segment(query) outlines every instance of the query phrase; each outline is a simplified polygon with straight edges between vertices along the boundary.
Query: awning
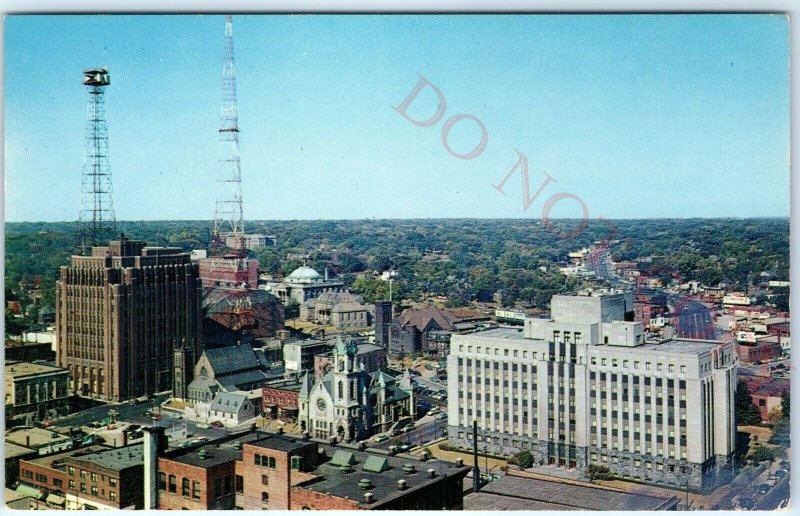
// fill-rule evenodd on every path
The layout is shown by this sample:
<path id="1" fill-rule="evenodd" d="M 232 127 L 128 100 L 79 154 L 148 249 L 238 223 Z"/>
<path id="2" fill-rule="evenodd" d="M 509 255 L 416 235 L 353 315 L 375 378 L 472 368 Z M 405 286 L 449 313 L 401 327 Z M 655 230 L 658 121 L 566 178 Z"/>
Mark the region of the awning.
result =
<path id="1" fill-rule="evenodd" d="M 17 492 L 26 496 L 32 497 L 36 499 L 42 499 L 43 495 L 42 491 L 34 487 L 25 484 L 21 484 L 16 488 L 16 492 Z"/>
<path id="2" fill-rule="evenodd" d="M 57 495 L 55 494 L 49 494 L 46 499 L 47 504 L 60 505 L 64 505 L 65 501 L 65 498 Z"/>

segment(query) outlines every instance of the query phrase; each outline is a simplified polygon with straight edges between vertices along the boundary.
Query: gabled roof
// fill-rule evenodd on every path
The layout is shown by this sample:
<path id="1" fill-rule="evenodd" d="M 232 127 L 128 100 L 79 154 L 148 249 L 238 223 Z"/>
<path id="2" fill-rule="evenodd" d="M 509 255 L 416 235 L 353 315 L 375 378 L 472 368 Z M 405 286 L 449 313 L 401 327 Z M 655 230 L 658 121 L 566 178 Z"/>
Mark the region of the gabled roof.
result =
<path id="1" fill-rule="evenodd" d="M 238 345 L 219 348 L 205 349 L 204 354 L 208 360 L 215 375 L 222 375 L 236 371 L 240 371 L 252 368 L 256 368 L 260 365 L 252 348 L 247 345 Z"/>
<path id="2" fill-rule="evenodd" d="M 333 457 L 330 462 L 331 464 L 339 466 L 349 465 L 353 465 L 357 462 L 355 458 L 354 453 L 349 451 L 343 450 L 336 450 Z"/>
<path id="3" fill-rule="evenodd" d="M 452 330 L 454 323 L 460 321 L 455 316 L 432 305 L 426 307 L 417 309 L 408 309 L 403 312 L 398 319 L 401 325 L 406 326 L 412 326 L 416 328 L 420 331 L 424 331 L 430 325 L 431 321 L 435 321 L 440 328 L 446 330 Z"/>
<path id="4" fill-rule="evenodd" d="M 242 393 L 232 392 L 218 392 L 215 396 L 209 410 L 233 414 L 236 414 L 247 399 L 246 395 Z"/>
<path id="5" fill-rule="evenodd" d="M 390 469 L 389 463 L 386 457 L 381 457 L 373 455 L 369 455 L 366 460 L 362 468 L 365 471 L 376 473 L 381 473 Z"/>

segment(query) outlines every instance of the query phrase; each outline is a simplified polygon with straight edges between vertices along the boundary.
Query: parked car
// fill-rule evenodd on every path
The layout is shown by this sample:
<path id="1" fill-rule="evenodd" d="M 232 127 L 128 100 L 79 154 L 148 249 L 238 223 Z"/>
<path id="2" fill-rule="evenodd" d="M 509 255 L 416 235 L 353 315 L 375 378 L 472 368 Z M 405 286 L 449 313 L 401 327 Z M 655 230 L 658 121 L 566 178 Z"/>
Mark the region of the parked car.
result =
<path id="1" fill-rule="evenodd" d="M 753 508 L 755 504 L 754 500 L 750 498 L 743 498 L 739 500 L 739 506 L 744 509 L 749 510 Z"/>
<path id="2" fill-rule="evenodd" d="M 763 484 L 759 486 L 758 492 L 761 494 L 765 494 L 769 491 L 770 487 L 770 486 L 766 484 Z"/>
<path id="3" fill-rule="evenodd" d="M 775 475 L 778 479 L 782 479 L 787 473 L 788 472 L 782 469 L 780 469 L 775 472 Z"/>
<path id="4" fill-rule="evenodd" d="M 437 415 L 437 419 L 440 420 L 446 420 L 448 417 L 446 413 L 441 413 Z"/>
<path id="5" fill-rule="evenodd" d="M 204 423 L 200 422 L 202 423 L 197 423 L 196 426 L 199 429 L 206 429 L 210 428 L 210 425 L 206 423 Z"/>
<path id="6" fill-rule="evenodd" d="M 375 442 L 380 443 L 385 441 L 389 439 L 389 437 L 385 435 L 379 435 L 379 436 L 375 438 Z"/>
<path id="7" fill-rule="evenodd" d="M 182 420 L 183 418 L 184 417 L 180 414 L 171 414 L 170 417 L 171 419 L 178 420 Z"/>
<path id="8" fill-rule="evenodd" d="M 409 432 L 415 430 L 415 428 L 416 428 L 414 424 L 407 424 L 403 429 L 404 432 Z"/>
<path id="9" fill-rule="evenodd" d="M 216 428 L 223 428 L 224 426 L 225 425 L 221 422 L 219 421 L 215 421 L 211 423 L 210 426 Z"/>

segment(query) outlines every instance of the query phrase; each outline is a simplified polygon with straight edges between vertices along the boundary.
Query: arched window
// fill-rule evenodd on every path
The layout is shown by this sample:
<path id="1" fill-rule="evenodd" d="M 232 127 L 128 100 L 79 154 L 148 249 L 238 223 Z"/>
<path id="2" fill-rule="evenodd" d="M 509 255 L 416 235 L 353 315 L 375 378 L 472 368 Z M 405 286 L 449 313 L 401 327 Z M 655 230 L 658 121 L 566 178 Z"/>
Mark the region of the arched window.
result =
<path id="1" fill-rule="evenodd" d="M 338 384 L 338 396 L 340 399 L 344 397 L 343 390 L 343 385 L 342 381 L 339 381 Z"/>
<path id="2" fill-rule="evenodd" d="M 202 366 L 200 372 L 200 377 L 203 378 L 207 378 L 208 376 L 207 370 L 205 366 Z"/>

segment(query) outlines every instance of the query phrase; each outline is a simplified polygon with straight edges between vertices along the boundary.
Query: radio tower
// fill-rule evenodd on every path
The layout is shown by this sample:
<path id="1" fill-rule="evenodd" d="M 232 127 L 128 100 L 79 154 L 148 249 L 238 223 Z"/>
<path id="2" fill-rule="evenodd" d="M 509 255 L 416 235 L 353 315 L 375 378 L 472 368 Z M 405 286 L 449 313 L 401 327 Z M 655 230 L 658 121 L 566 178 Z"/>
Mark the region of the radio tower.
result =
<path id="1" fill-rule="evenodd" d="M 237 96 L 235 74 L 232 23 L 232 16 L 226 15 L 222 79 L 221 110 L 221 125 L 219 131 L 219 174 L 212 247 L 215 255 L 221 247 L 228 247 L 243 257 L 245 253 L 245 236 L 243 216 L 239 138 Z"/>
<path id="2" fill-rule="evenodd" d="M 108 158 L 108 138 L 105 114 L 105 101 L 104 97 L 105 87 L 111 83 L 107 69 L 104 67 L 99 69 L 84 70 L 82 84 L 86 86 L 88 91 L 85 150 L 82 174 L 81 205 L 79 212 L 79 244 L 82 254 L 87 254 L 87 248 L 98 244 L 112 237 L 116 231 L 116 224 L 112 194 L 112 182 Z"/>
<path id="3" fill-rule="evenodd" d="M 231 330 L 245 333 L 254 326 L 250 288 L 255 288 L 248 276 L 252 260 L 247 258 L 243 216 L 237 98 L 234 61 L 232 18 L 226 15 L 221 100 L 221 124 L 219 130 L 219 171 L 214 226 L 212 238 L 212 257 L 201 263 L 201 268 L 208 271 L 203 281 L 219 287 L 218 293 L 226 299 L 225 306 L 219 315 L 224 325 Z"/>

